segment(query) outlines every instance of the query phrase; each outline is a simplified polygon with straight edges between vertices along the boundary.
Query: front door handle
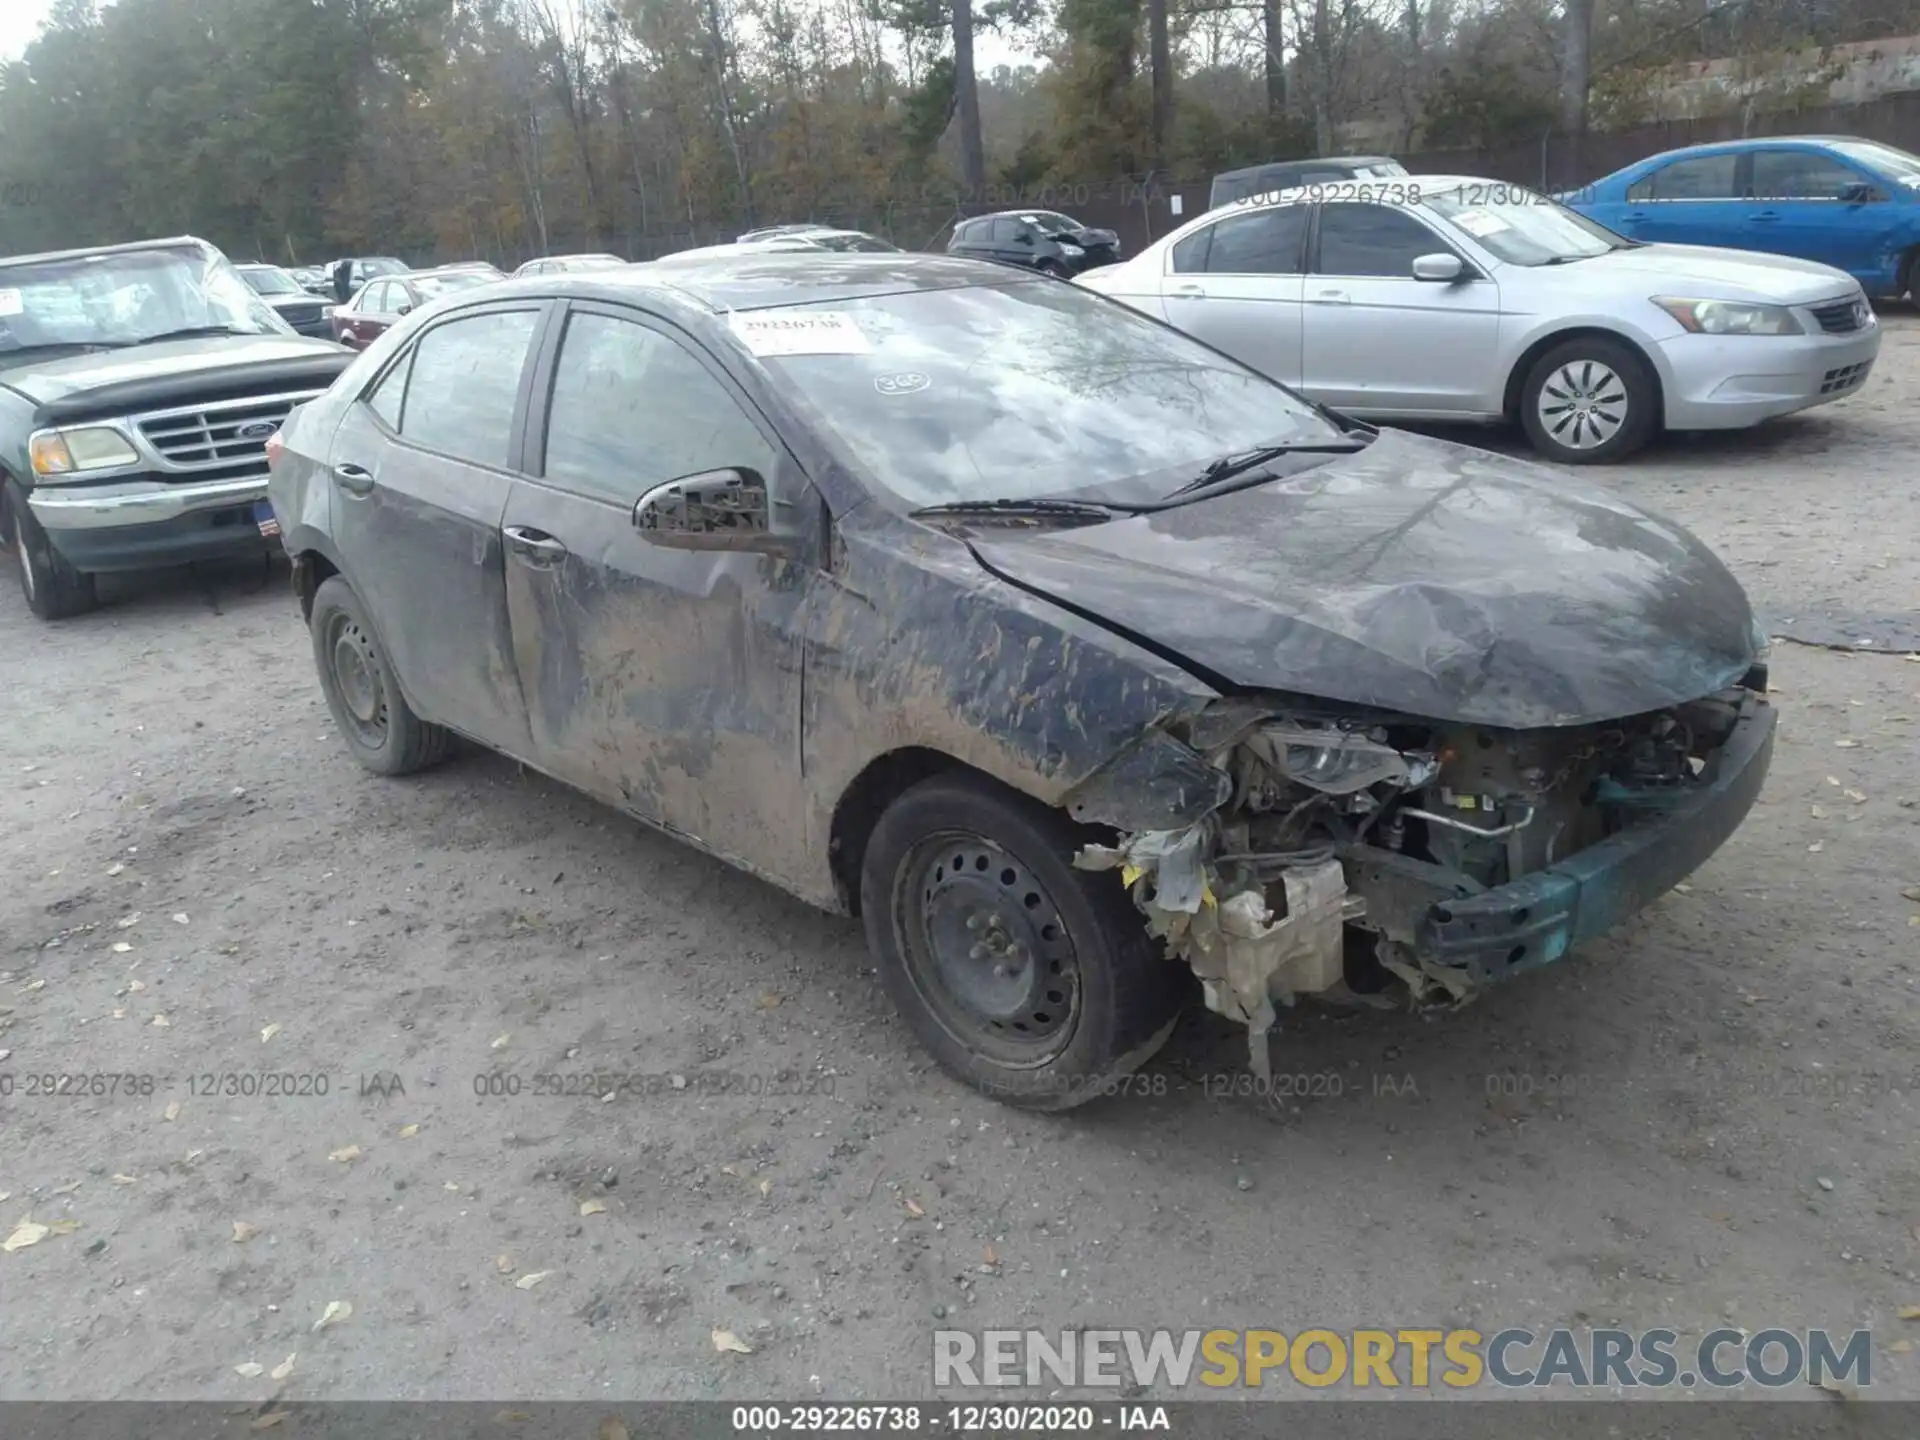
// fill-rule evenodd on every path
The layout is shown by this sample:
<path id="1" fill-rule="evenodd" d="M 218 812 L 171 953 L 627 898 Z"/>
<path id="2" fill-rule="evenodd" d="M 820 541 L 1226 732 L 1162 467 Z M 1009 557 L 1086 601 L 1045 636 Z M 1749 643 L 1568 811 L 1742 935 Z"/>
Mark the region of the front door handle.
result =
<path id="1" fill-rule="evenodd" d="M 349 462 L 344 462 L 334 466 L 332 472 L 334 480 L 341 488 L 354 495 L 367 495 L 375 488 L 375 476 L 363 466 Z"/>
<path id="2" fill-rule="evenodd" d="M 1750 221 L 1758 223 L 1766 223 L 1777 222 L 1780 217 L 1777 211 L 1763 210 L 1752 214 L 1748 217 Z"/>
<path id="3" fill-rule="evenodd" d="M 1351 298 L 1349 293 L 1343 289 L 1330 288 L 1318 290 L 1314 297 L 1318 302 L 1344 304 L 1351 303 Z"/>
<path id="4" fill-rule="evenodd" d="M 1204 298 L 1207 292 L 1202 285 L 1190 283 L 1177 285 L 1172 292 L 1176 297 L 1187 298 Z"/>
<path id="5" fill-rule="evenodd" d="M 503 531 L 507 547 L 515 555 L 537 566 L 552 566 L 564 559 L 568 553 L 567 547 L 559 540 L 542 531 L 522 526 L 506 526 Z"/>

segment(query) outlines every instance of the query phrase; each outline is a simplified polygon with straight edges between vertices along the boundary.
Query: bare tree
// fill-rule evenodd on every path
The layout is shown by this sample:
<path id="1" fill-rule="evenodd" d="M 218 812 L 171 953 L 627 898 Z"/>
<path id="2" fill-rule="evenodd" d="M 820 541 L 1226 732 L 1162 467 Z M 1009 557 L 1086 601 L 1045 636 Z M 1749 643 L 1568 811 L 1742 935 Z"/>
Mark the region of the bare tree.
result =
<path id="1" fill-rule="evenodd" d="M 1169 31 L 1168 0 L 1147 0 L 1151 78 L 1151 100 L 1150 129 L 1154 167 L 1158 170 L 1166 165 L 1171 138 L 1174 101 L 1174 79 Z"/>
<path id="2" fill-rule="evenodd" d="M 974 60 L 974 24 L 972 0 L 952 0 L 952 32 L 954 48 L 954 108 L 959 127 L 961 182 L 970 197 L 978 197 L 984 188 L 985 170 L 983 136 L 980 118 Z"/>
<path id="3" fill-rule="evenodd" d="M 1563 0 L 1560 89 L 1562 127 L 1567 140 L 1562 180 L 1570 186 L 1585 182 L 1583 155 L 1591 81 L 1591 42 L 1595 0 Z"/>

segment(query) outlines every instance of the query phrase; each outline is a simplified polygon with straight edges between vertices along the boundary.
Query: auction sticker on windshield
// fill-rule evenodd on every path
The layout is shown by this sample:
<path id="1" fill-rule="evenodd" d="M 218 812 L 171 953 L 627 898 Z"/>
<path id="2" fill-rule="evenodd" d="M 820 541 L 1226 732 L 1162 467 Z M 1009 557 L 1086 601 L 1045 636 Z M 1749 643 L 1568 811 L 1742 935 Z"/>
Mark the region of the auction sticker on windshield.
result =
<path id="1" fill-rule="evenodd" d="M 871 344 L 850 313 L 839 311 L 810 311 L 794 313 L 768 312 L 735 313 L 729 318 L 732 330 L 755 356 L 765 357 L 804 355 L 847 355 L 871 353 Z"/>
<path id="2" fill-rule="evenodd" d="M 21 292 L 14 288 L 0 289 L 0 316 L 11 316 L 23 313 L 24 307 Z"/>
<path id="3" fill-rule="evenodd" d="M 1451 217 L 1457 226 L 1477 238 L 1484 238 L 1511 228 L 1510 223 L 1501 217 L 1482 210 L 1470 209 L 1461 211 Z"/>

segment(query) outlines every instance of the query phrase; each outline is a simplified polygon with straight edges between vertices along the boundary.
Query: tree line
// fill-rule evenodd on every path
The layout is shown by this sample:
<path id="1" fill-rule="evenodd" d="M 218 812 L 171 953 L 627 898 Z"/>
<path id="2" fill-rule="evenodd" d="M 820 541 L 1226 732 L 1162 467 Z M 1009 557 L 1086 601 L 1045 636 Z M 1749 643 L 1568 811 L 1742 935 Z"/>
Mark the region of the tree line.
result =
<path id="1" fill-rule="evenodd" d="M 307 263 L 350 252 L 517 262 L 534 254 L 609 249 L 640 259 L 772 222 L 821 220 L 875 230 L 918 248 L 968 205 L 1122 177 L 1198 177 L 1240 163 L 1332 152 L 1346 142 L 1396 153 L 1566 136 L 1650 118 L 1671 67 L 1691 59 L 1746 56 L 1758 70 L 1785 53 L 1920 30 L 1920 0 L 114 0 L 61 0 L 21 59 L 0 67 L 0 253 L 186 232 L 204 236 L 241 258 Z M 1037 61 L 982 70 L 975 58 L 987 44 Z"/>

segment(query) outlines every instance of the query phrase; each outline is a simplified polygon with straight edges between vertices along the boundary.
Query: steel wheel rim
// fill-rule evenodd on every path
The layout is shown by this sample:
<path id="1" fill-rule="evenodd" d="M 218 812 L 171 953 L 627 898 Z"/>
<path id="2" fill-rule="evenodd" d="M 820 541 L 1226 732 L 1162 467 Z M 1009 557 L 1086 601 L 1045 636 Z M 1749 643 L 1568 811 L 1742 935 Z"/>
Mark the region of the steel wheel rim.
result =
<path id="1" fill-rule="evenodd" d="M 897 876 L 895 914 L 907 976 L 929 1012 L 956 1043 L 996 1063 L 1015 1068 L 1036 1068 L 1054 1059 L 1070 1042 L 1080 1015 L 1081 984 L 1077 954 L 1056 902 L 1029 867 L 997 843 L 967 831 L 947 831 L 921 839 L 902 860 Z"/>
<path id="2" fill-rule="evenodd" d="M 1625 384 L 1611 367 L 1598 360 L 1580 359 L 1563 364 L 1543 383 L 1536 401 L 1536 413 L 1547 434 L 1560 444 L 1574 450 L 1596 449 L 1614 439 L 1624 427 L 1630 408 Z"/>
<path id="3" fill-rule="evenodd" d="M 372 638 L 354 618 L 344 613 L 331 616 L 326 629 L 324 651 L 334 688 L 346 720 L 362 742 L 375 749 L 384 743 L 387 734 L 389 714 L 385 685 Z"/>

